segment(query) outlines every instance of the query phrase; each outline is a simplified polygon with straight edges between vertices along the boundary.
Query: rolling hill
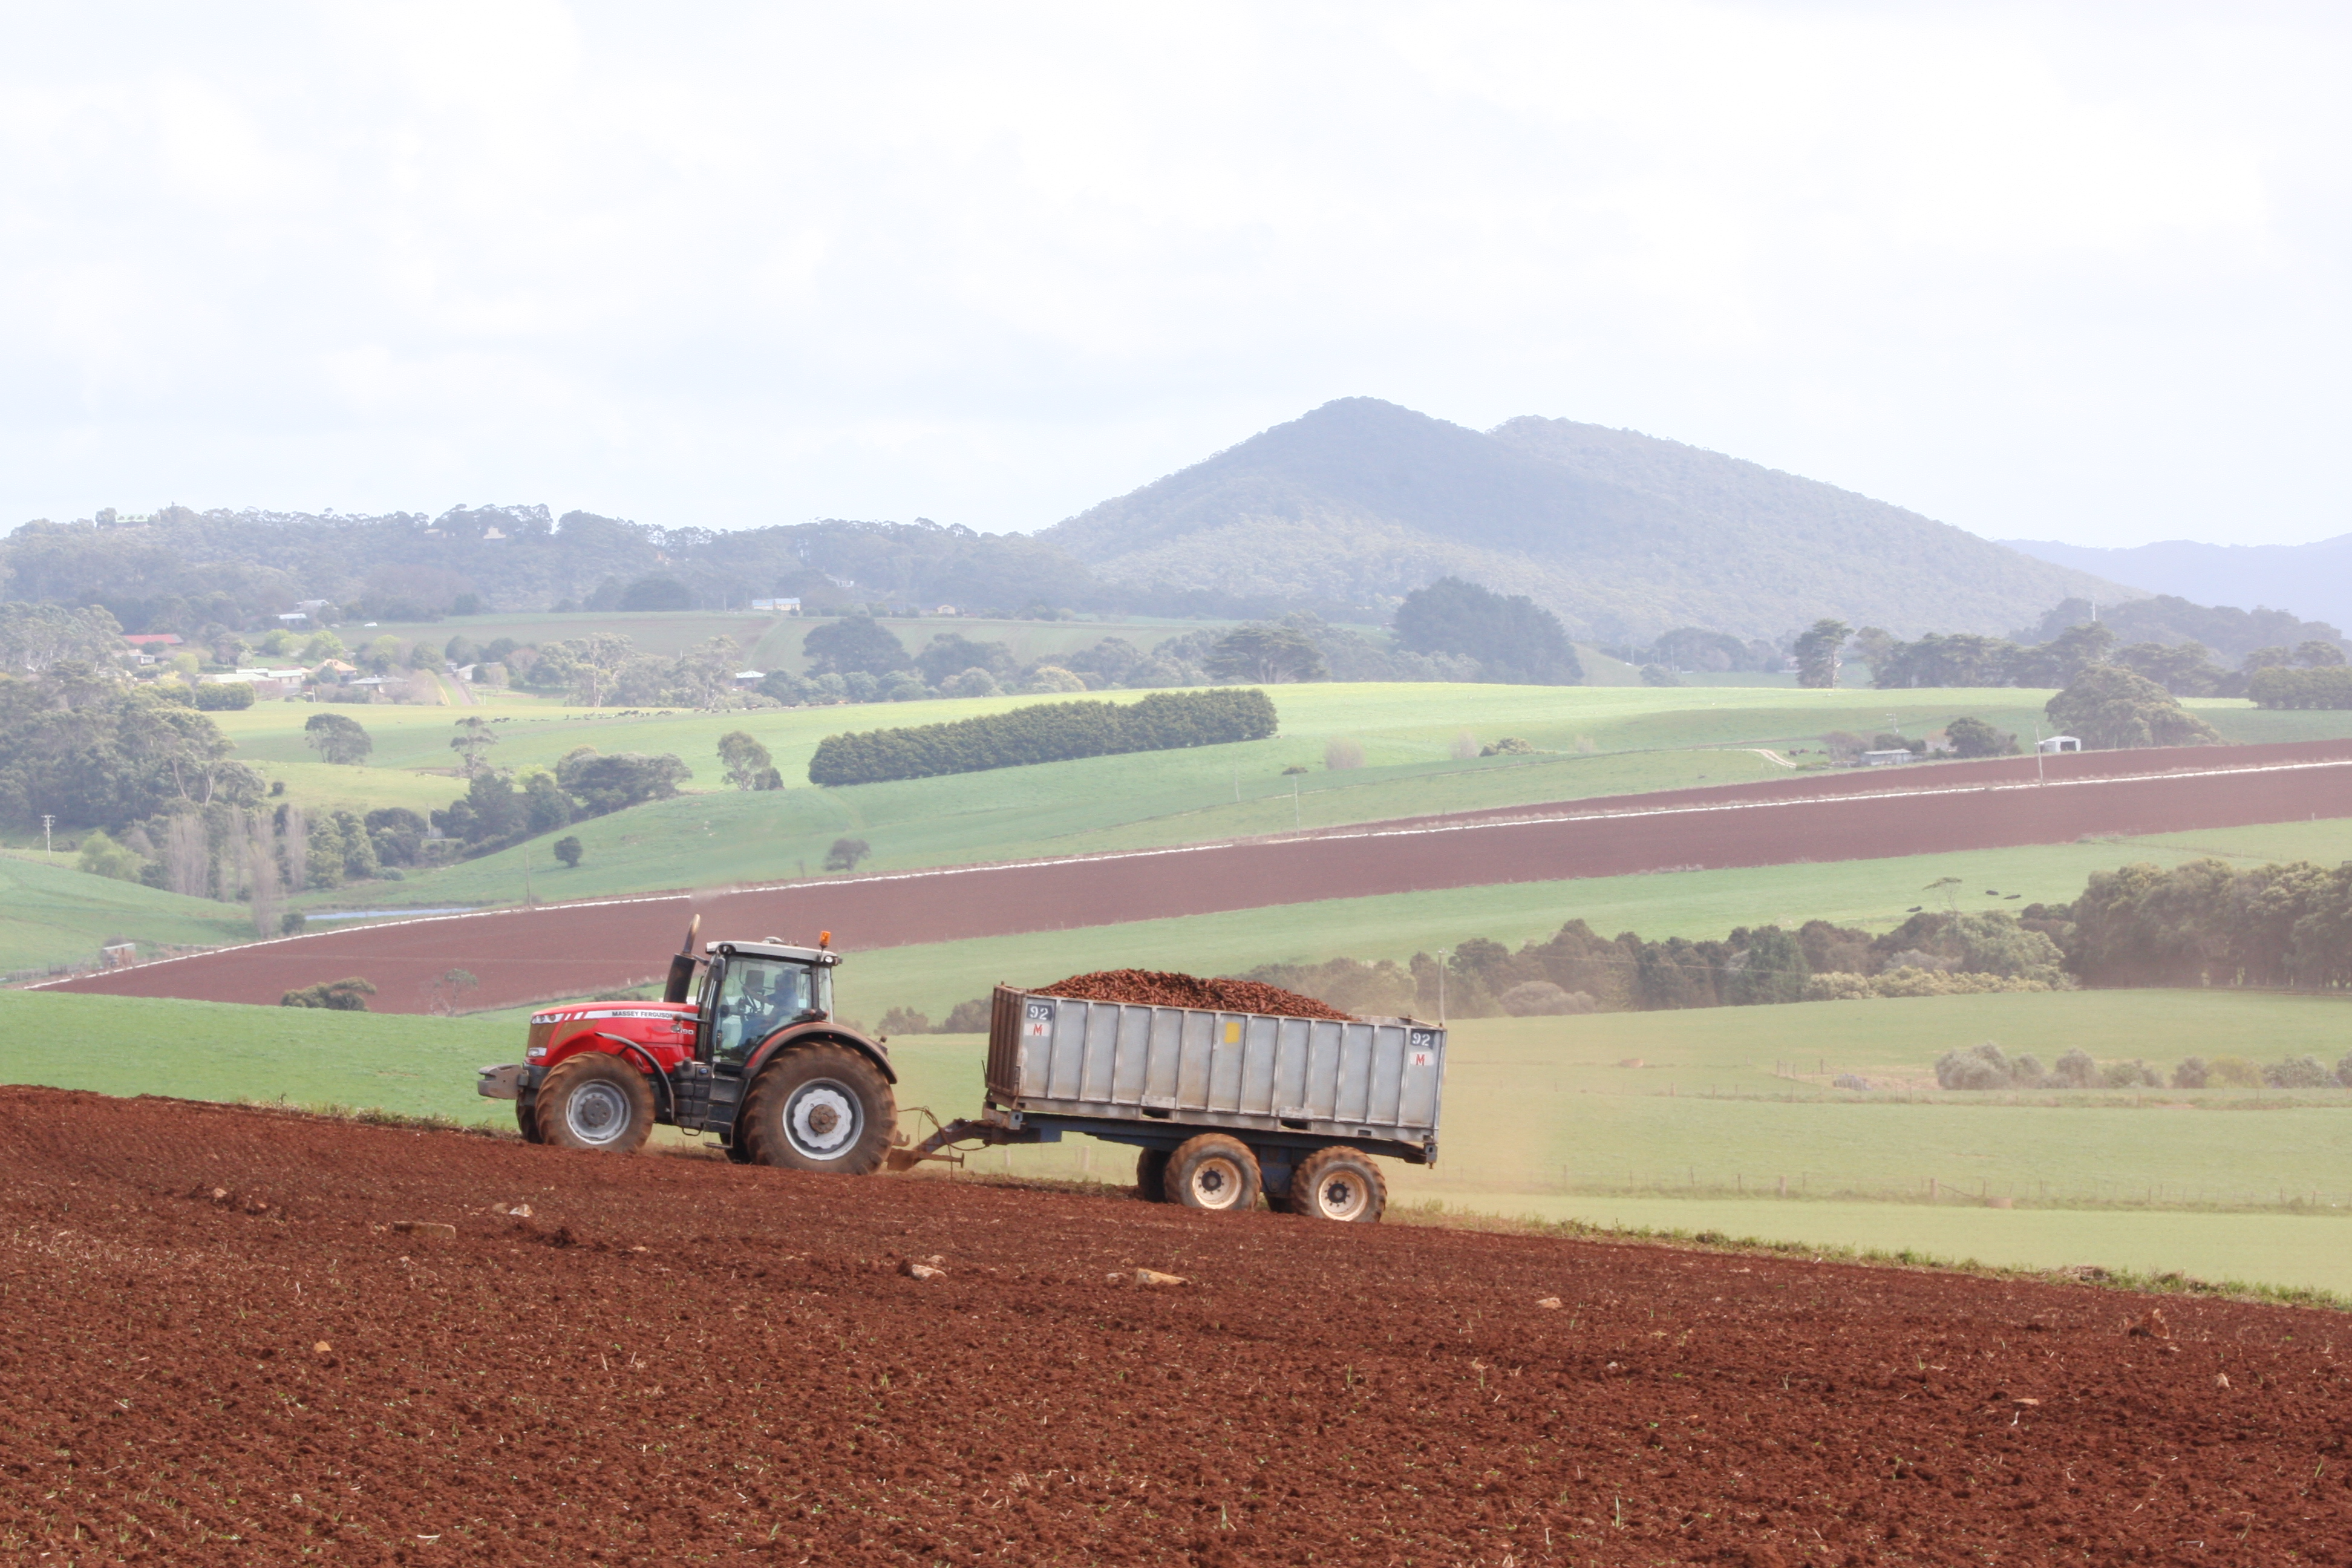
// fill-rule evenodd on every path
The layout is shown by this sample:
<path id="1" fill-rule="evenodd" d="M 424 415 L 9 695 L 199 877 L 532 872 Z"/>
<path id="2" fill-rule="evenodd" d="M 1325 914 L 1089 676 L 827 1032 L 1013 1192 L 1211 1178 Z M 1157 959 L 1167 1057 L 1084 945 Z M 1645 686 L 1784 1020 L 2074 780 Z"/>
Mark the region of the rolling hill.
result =
<path id="1" fill-rule="evenodd" d="M 2134 597 L 2133 590 L 2027 555 L 1882 501 L 1679 443 L 1564 420 L 1521 417 L 1484 434 L 1372 398 L 1339 399 L 1039 534 L 1110 581 L 1187 590 L 1380 605 L 1448 572 L 1535 598 L 1558 612 L 1579 637 L 1604 643 L 1639 640 L 1691 623 L 1753 637 L 1779 637 L 1828 614 L 1913 637 L 1927 630 L 2004 633 L 2070 596 Z"/>
<path id="2" fill-rule="evenodd" d="M 2128 548 L 2089 547 L 2048 541 L 2004 541 L 2011 548 L 2053 563 L 2091 573 L 2155 594 L 2176 595 L 2194 602 L 2281 609 L 2340 628 L 2352 626 L 2352 532 L 2298 545 L 2229 545 L 2170 540 Z"/>

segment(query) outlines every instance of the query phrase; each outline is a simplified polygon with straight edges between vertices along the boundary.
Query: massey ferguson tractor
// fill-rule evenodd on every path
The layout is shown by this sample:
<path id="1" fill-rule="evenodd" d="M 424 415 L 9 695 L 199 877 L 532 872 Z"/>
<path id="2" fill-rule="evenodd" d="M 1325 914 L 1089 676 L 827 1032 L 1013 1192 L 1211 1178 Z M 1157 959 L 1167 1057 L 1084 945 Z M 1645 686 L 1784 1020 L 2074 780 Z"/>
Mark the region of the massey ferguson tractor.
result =
<path id="1" fill-rule="evenodd" d="M 1330 1018 L 1089 1000 L 999 986 L 994 993 L 981 1115 L 948 1122 L 911 1147 L 898 1131 L 894 1071 L 884 1045 L 834 1021 L 831 933 L 811 949 L 777 941 L 714 942 L 695 956 L 696 921 L 670 967 L 663 1002 L 571 1004 L 533 1015 L 524 1063 L 480 1069 L 480 1093 L 514 1100 L 524 1138 L 575 1150 L 631 1152 L 661 1123 L 713 1135 L 736 1162 L 854 1174 L 961 1159 L 958 1148 L 1057 1142 L 1071 1132 L 1138 1149 L 1138 1189 L 1147 1198 L 1207 1210 L 1274 1209 L 1339 1221 L 1375 1222 L 1385 1209 L 1386 1184 L 1373 1155 L 1434 1164 L 1446 1035 L 1444 1026 L 1399 1017 Z"/>
<path id="2" fill-rule="evenodd" d="M 701 958 L 692 952 L 698 917 L 682 952 L 672 959 L 662 1002 L 583 1003 L 536 1013 L 530 1022 L 524 1063 L 482 1068 L 478 1089 L 487 1097 L 515 1100 L 519 1127 L 526 1140 L 578 1150 L 628 1153 L 641 1147 L 656 1123 L 715 1135 L 733 1161 L 862 1175 L 880 1168 L 896 1135 L 895 1075 L 885 1046 L 834 1020 L 830 932 L 814 949 L 771 941 L 714 942 Z"/>

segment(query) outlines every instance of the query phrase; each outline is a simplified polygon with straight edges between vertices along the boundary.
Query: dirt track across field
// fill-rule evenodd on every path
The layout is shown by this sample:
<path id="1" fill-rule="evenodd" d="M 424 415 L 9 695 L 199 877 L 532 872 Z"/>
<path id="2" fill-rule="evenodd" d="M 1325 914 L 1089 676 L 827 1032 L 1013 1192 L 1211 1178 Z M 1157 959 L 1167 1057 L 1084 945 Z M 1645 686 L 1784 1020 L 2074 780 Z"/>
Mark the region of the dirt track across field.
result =
<path id="1" fill-rule="evenodd" d="M 1183 1211 L 1127 1198 L 1040 1193 L 964 1179 L 809 1177 L 693 1158 L 576 1154 L 484 1137 L 365 1127 L 238 1108 L 1 1089 L 0 1560 L 26 1563 L 809 1563 L 829 1564 L 1447 1563 L 2344 1563 L 2352 1550 L 2345 1319 L 2322 1312 L 1640 1246 Z M 1139 1267 L 1190 1281 L 1139 1289 Z"/>
<path id="2" fill-rule="evenodd" d="M 674 893 L 410 921 L 291 938 L 62 981 L 58 989 L 273 1005 L 285 991 L 358 973 L 377 984 L 377 1011 L 426 1011 L 437 976 L 462 966 L 480 980 L 467 1005 L 486 1008 L 587 994 L 657 975 L 693 912 L 703 912 L 705 933 L 811 941 L 824 929 L 853 951 L 1418 890 L 1654 871 L 1829 861 L 2068 841 L 2083 835 L 2156 833 L 2352 815 L 2352 741 L 2084 754 L 2047 760 L 2047 783 L 2036 783 L 2032 758 L 1896 768 L 1426 818 L 1282 837 L 1037 862 L 912 871 L 697 894 Z"/>

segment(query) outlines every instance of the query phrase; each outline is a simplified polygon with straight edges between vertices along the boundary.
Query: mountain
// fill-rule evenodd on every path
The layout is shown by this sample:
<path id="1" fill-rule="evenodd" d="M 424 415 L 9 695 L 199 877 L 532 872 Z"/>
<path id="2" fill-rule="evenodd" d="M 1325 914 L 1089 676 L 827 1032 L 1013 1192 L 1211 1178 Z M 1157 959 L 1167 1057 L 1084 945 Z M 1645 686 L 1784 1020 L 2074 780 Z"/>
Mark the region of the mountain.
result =
<path id="1" fill-rule="evenodd" d="M 2273 607 L 2340 626 L 2352 626 L 2352 532 L 2301 545 L 2221 545 L 2185 541 L 2169 541 L 2126 548 L 2087 547 L 2054 542 L 2015 540 L 2001 542 L 2036 558 L 2159 594 L 2173 595 L 2198 602 Z"/>
<path id="2" fill-rule="evenodd" d="M 1750 637 L 1780 637 L 1828 615 L 1914 637 L 1928 630 L 2001 634 L 2069 597 L 2134 597 L 2132 591 L 2086 573 L 2041 561 L 1912 512 L 1824 484 L 1672 441 L 1565 420 L 1521 417 L 1484 434 L 1373 398 L 1343 398 L 1043 531 L 1039 541 L 1070 552 L 1107 582 L 1379 605 L 1447 573 L 1532 598 L 1559 613 L 1578 637 L 1607 643 L 1646 639 L 1689 624 Z"/>

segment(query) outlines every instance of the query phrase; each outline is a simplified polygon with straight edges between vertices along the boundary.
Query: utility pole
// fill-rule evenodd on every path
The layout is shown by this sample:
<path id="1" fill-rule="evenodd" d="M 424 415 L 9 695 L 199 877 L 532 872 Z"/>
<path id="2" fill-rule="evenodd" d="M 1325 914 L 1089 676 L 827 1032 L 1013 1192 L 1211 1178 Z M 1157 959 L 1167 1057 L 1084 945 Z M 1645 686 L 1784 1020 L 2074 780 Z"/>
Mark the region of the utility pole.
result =
<path id="1" fill-rule="evenodd" d="M 53 845 L 51 830 L 54 820 L 54 815 L 43 815 L 42 819 L 45 842 L 45 858 L 53 860 Z"/>
<path id="2" fill-rule="evenodd" d="M 2037 767 L 2037 785 L 2044 783 L 2043 753 L 2037 722 L 2034 726 L 2034 747 Z"/>

